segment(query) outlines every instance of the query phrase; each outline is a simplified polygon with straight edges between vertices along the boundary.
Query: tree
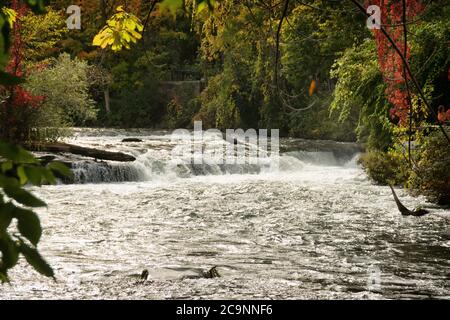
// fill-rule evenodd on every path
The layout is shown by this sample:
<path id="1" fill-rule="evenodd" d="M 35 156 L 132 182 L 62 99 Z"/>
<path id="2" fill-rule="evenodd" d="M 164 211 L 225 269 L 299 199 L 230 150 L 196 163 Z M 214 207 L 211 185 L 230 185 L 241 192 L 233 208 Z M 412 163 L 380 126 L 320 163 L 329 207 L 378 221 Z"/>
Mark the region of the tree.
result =
<path id="1" fill-rule="evenodd" d="M 357 127 L 355 128 L 359 141 L 368 142 L 368 148 L 386 151 L 391 146 L 392 140 L 392 123 L 389 121 L 388 102 L 385 95 L 386 85 L 383 80 L 377 61 L 377 56 L 375 42 L 368 40 L 359 45 L 346 49 L 341 57 L 337 59 L 332 68 L 330 75 L 337 80 L 336 86 L 333 92 L 333 98 L 330 107 L 331 113 L 342 123 L 351 117 L 357 116 Z"/>
<path id="2" fill-rule="evenodd" d="M 346 117 L 342 117 L 336 122 L 336 113 L 330 112 L 330 107 L 335 89 L 337 78 L 329 74 L 333 64 L 342 57 L 346 49 L 360 45 L 369 35 L 368 29 L 362 27 L 365 21 L 359 13 L 354 11 L 352 5 L 347 2 L 340 3 L 316 1 L 310 1 L 309 5 L 301 4 L 295 5 L 286 18 L 281 30 L 280 63 L 280 93 L 289 107 L 287 108 L 290 134 L 307 138 L 355 141 L 355 131 L 359 115 L 359 106 L 354 106 L 348 110 Z M 342 37 L 342 30 L 346 30 L 347 36 Z M 366 60 L 367 65 L 371 64 L 372 60 Z"/>
<path id="3" fill-rule="evenodd" d="M 38 70 L 30 74 L 27 80 L 26 87 L 31 93 L 44 97 L 38 122 L 40 127 L 44 127 L 48 126 L 53 127 L 73 125 L 81 125 L 87 121 L 94 120 L 96 116 L 97 112 L 94 102 L 89 95 L 89 66 L 86 61 L 79 60 L 78 58 L 71 59 L 69 55 L 65 53 L 59 56 L 58 59 L 53 59 L 45 69 Z"/>
<path id="4" fill-rule="evenodd" d="M 22 39 L 21 29 L 22 25 L 21 21 L 28 9 L 26 6 L 14 1 L 12 7 L 15 13 L 15 20 L 12 32 L 12 40 L 11 56 L 5 69 L 10 78 L 15 80 L 11 84 L 1 87 L 0 91 L 2 99 L 0 103 L 0 138 L 10 142 L 22 143 L 29 140 L 34 121 L 33 118 L 43 99 L 42 97 L 34 95 L 27 91 L 20 83 L 22 82 L 21 78 L 25 75 L 23 63 L 24 57 L 23 58 L 24 43 Z"/>
<path id="5" fill-rule="evenodd" d="M 379 65 L 385 82 L 387 83 L 386 94 L 389 101 L 393 107 L 390 111 L 391 117 L 398 117 L 400 125 L 407 125 L 411 107 L 406 86 L 406 81 L 410 79 L 404 68 L 404 63 L 387 38 L 381 31 L 375 29 L 375 37 L 377 48 Z M 410 60 L 410 48 L 405 38 L 406 34 L 403 29 L 403 11 L 402 0 L 379 0 L 377 4 L 381 10 L 382 23 L 385 27 L 386 32 L 389 33 L 396 45 L 403 53 L 406 59 Z M 409 0 L 406 8 L 405 17 L 406 21 L 412 21 L 423 10 L 423 6 L 421 2 L 417 0 Z"/>
<path id="6" fill-rule="evenodd" d="M 34 66 L 33 64 L 38 63 L 41 65 L 46 63 L 49 58 L 58 56 L 62 48 L 60 44 L 61 40 L 68 34 L 68 31 L 64 17 L 61 12 L 50 8 L 48 8 L 45 14 L 40 15 L 36 15 L 30 12 L 21 18 L 21 34 L 24 44 L 23 54 L 25 58 L 25 62 L 29 68 Z"/>

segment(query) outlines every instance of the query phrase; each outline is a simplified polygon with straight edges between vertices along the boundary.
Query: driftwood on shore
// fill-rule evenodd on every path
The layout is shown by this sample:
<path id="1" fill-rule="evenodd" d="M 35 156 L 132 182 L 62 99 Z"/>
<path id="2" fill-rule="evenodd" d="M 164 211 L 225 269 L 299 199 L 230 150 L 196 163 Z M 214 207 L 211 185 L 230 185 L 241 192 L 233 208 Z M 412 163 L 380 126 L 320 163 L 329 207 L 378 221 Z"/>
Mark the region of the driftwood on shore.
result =
<path id="1" fill-rule="evenodd" d="M 129 162 L 137 160 L 136 158 L 130 155 L 124 153 L 107 151 L 91 148 L 83 147 L 75 145 L 63 143 L 46 143 L 38 146 L 34 146 L 30 148 L 33 151 L 38 151 L 60 153 L 69 153 L 83 156 L 90 157 L 101 160 L 107 160 L 123 162 Z"/>

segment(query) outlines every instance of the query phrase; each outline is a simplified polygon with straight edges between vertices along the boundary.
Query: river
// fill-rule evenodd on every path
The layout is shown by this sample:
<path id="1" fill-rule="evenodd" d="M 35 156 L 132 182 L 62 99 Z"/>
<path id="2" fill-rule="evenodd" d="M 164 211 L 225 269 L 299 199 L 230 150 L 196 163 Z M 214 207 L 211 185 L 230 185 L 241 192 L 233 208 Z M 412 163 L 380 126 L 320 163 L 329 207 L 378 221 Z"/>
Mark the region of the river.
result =
<path id="1" fill-rule="evenodd" d="M 411 208 L 419 204 L 429 207 L 432 213 L 423 217 L 402 217 L 397 210 L 389 188 L 373 184 L 356 162 L 358 150 L 349 145 L 335 143 L 332 151 L 326 149 L 329 144 L 281 139 L 282 152 L 278 171 L 260 167 L 220 168 L 195 168 L 169 164 L 168 157 L 173 146 L 166 131 L 77 130 L 72 142 L 82 145 L 127 152 L 138 158 L 132 164 L 81 162 L 75 166 L 76 183 L 32 188 L 49 206 L 38 210 L 44 230 L 39 249 L 55 270 L 57 282 L 40 276 L 22 260 L 10 273 L 12 284 L 0 286 L 0 299 L 303 299 L 347 299 L 450 298 L 450 240 L 444 236 L 449 227 L 450 210 L 433 206 L 420 197 L 412 198 L 399 188 L 397 193 L 406 206 Z M 221 278 L 205 279 L 198 275 L 216 265 Z M 131 136 L 141 138 L 143 142 L 121 143 L 122 138 Z M 146 283 L 139 283 L 139 276 L 143 269 L 150 271 Z"/>

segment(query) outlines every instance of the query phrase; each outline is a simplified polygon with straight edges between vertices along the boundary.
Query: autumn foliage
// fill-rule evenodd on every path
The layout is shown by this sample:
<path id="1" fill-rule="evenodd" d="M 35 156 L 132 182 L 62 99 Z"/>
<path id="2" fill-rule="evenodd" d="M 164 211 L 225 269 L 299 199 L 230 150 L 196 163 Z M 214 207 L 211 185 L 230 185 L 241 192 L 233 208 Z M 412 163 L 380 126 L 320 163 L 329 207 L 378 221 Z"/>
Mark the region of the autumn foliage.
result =
<path id="1" fill-rule="evenodd" d="M 379 65 L 385 82 L 387 85 L 386 93 L 388 100 L 392 105 L 390 115 L 392 119 L 397 119 L 400 125 L 406 124 L 410 107 L 407 91 L 405 85 L 405 78 L 408 78 L 404 73 L 403 64 L 402 60 L 384 34 L 378 29 L 374 29 L 377 48 Z M 381 23 L 398 47 L 405 55 L 408 61 L 410 57 L 410 46 L 405 46 L 403 25 L 402 21 L 403 17 L 403 0 L 376 0 L 369 3 L 379 5 L 381 12 Z M 408 24 L 412 21 L 423 11 L 424 7 L 419 0 L 406 0 L 406 20 Z"/>
<path id="2" fill-rule="evenodd" d="M 2 138 L 14 142 L 23 142 L 26 138 L 29 132 L 33 115 L 33 110 L 39 107 L 44 98 L 40 96 L 34 96 L 20 85 L 11 85 L 2 88 L 2 95 L 7 96 L 0 105 L 0 115 L 1 125 L 0 134 Z M 15 0 L 14 0 L 12 7 L 17 12 L 16 20 L 12 32 L 12 45 L 10 53 L 10 59 L 5 71 L 14 76 L 22 78 L 26 75 L 23 69 L 23 52 L 24 44 L 21 37 L 21 24 L 20 20 L 26 13 L 29 8 Z"/>

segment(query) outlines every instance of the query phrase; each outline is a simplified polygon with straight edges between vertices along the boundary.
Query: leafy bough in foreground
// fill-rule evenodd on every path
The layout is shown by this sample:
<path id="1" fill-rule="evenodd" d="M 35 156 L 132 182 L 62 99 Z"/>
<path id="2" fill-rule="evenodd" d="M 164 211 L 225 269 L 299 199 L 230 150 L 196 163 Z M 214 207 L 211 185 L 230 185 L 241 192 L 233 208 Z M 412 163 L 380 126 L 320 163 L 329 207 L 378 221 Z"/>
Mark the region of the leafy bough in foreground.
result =
<path id="1" fill-rule="evenodd" d="M 45 183 L 56 184 L 54 173 L 70 177 L 71 172 L 64 164 L 57 162 L 51 162 L 44 167 L 31 153 L 19 146 L 0 142 L 0 251 L 1 255 L 0 264 L 0 282 L 9 281 L 8 270 L 12 268 L 17 264 L 20 254 L 24 256 L 27 262 L 38 272 L 48 277 L 54 277 L 54 273 L 51 267 L 40 254 L 37 247 L 42 234 L 42 229 L 39 218 L 32 208 L 45 207 L 45 203 L 24 188 L 26 184 L 40 186 Z M 13 222 L 17 223 L 15 228 Z"/>

